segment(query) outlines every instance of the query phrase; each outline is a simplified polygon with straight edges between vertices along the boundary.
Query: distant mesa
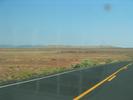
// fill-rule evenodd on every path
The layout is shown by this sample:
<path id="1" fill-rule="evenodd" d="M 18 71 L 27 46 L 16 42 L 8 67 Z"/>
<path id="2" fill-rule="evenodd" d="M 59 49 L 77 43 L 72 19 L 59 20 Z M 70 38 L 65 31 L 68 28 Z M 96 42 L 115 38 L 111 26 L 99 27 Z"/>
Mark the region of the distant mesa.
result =
<path id="1" fill-rule="evenodd" d="M 0 45 L 0 48 L 121 48 L 119 47 L 107 45 Z"/>

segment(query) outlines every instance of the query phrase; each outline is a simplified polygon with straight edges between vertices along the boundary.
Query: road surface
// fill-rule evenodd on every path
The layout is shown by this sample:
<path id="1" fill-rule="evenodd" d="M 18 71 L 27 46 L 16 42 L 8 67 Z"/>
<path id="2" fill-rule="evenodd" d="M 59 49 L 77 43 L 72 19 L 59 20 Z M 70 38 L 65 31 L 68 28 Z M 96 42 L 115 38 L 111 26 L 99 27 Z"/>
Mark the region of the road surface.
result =
<path id="1" fill-rule="evenodd" d="M 23 82 L 21 82 L 0 87 L 0 100 L 133 100 L 133 77 L 132 79 L 133 73 L 133 64 L 130 62 L 119 62 L 115 63 L 97 66 L 93 68 L 80 69 L 80 70 L 73 71 L 67 72 L 60 74 L 54 75 L 47 77 L 40 78 Z"/>

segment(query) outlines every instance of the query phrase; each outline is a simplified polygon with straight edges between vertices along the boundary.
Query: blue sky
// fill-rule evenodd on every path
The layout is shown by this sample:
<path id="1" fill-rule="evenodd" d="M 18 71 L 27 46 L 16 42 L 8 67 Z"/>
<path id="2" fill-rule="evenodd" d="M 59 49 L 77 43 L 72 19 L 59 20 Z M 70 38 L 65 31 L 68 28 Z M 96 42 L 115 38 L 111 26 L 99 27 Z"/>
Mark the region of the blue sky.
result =
<path id="1" fill-rule="evenodd" d="M 0 0 L 0 44 L 23 45 L 108 45 L 126 47 L 133 47 L 133 1 L 131 0 Z M 104 10 L 104 4 L 108 4 L 112 5 L 112 10 L 108 11 Z"/>

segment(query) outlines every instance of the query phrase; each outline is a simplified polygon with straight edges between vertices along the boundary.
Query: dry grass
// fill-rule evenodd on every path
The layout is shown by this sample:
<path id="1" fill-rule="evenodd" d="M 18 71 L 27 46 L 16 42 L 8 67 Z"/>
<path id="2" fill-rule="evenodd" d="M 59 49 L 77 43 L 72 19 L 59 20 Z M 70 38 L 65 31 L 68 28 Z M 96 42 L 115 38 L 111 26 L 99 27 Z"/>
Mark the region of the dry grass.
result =
<path id="1" fill-rule="evenodd" d="M 133 55 L 133 49 L 118 49 L 120 48 L 112 49 L 98 49 L 93 48 L 89 49 L 85 48 L 34 48 L 24 49 L 21 48 L 17 49 L 0 49 L 0 80 L 6 80 L 21 79 L 29 77 L 33 75 L 45 73 L 43 74 L 47 74 L 60 71 L 60 68 L 65 69 L 69 69 L 73 66 L 71 65 L 77 64 L 86 59 L 89 59 L 99 64 L 100 63 L 105 63 L 107 59 L 118 60 L 125 60 L 132 59 Z"/>

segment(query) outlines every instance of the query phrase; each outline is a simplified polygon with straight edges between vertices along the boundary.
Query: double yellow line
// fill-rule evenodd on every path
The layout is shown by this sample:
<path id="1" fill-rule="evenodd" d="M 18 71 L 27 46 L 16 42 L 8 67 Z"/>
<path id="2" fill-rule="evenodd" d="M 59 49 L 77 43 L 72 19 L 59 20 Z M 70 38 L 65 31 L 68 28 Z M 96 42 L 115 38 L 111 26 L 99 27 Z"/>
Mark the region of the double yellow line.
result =
<path id="1" fill-rule="evenodd" d="M 95 85 L 91 88 L 82 93 L 78 96 L 73 99 L 74 100 L 79 100 L 83 97 L 91 92 L 100 86 L 104 83 L 108 81 L 110 81 L 114 79 L 118 73 L 122 71 L 123 70 L 127 69 L 129 65 L 130 65 L 132 64 L 127 64 L 127 65 L 122 67 L 122 68 L 119 69 L 115 72 L 100 82 Z"/>

